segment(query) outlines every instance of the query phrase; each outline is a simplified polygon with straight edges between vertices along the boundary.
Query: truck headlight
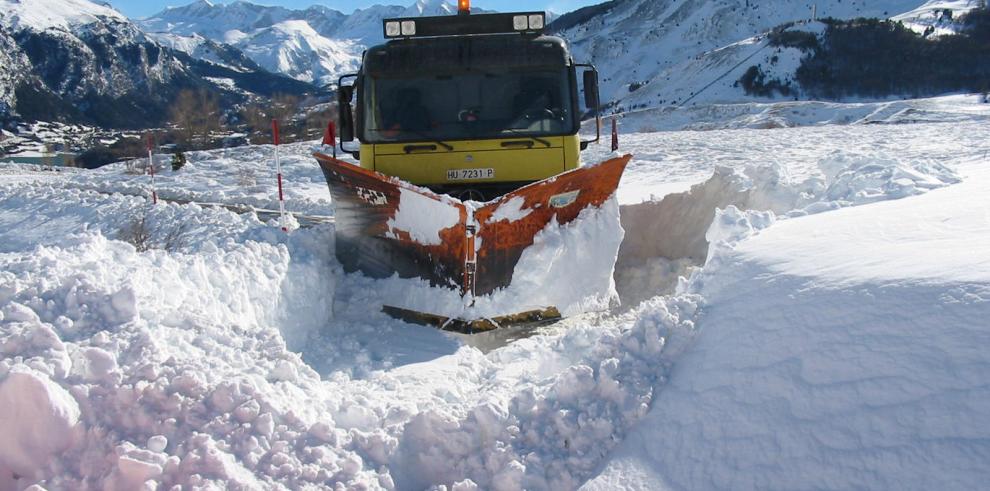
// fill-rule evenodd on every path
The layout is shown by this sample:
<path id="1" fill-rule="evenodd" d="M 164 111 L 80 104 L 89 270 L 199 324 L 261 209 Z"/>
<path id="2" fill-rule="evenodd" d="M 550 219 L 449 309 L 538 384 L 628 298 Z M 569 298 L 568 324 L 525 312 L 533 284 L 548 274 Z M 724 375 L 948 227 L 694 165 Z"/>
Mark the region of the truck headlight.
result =
<path id="1" fill-rule="evenodd" d="M 386 37 L 392 37 L 399 36 L 401 33 L 400 26 L 400 22 L 396 21 L 390 21 L 385 23 L 385 31 Z"/>
<path id="2" fill-rule="evenodd" d="M 525 31 L 528 27 L 528 23 L 527 16 L 523 15 L 517 15 L 513 17 L 513 29 L 520 31 Z"/>
<path id="3" fill-rule="evenodd" d="M 544 18 L 543 14 L 538 14 L 534 15 L 528 15 L 528 23 L 529 29 L 533 30 L 542 29 L 544 26 Z"/>

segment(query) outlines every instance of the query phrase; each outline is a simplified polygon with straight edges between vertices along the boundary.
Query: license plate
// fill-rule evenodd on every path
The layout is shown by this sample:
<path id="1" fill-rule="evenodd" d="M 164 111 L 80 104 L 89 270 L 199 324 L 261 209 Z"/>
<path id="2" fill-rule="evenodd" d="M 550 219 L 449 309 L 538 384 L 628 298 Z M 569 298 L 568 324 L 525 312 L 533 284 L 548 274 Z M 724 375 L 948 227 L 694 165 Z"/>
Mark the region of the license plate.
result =
<path id="1" fill-rule="evenodd" d="M 451 169 L 447 170 L 447 181 L 481 179 L 495 179 L 495 170 L 492 168 L 474 168 L 472 169 Z"/>

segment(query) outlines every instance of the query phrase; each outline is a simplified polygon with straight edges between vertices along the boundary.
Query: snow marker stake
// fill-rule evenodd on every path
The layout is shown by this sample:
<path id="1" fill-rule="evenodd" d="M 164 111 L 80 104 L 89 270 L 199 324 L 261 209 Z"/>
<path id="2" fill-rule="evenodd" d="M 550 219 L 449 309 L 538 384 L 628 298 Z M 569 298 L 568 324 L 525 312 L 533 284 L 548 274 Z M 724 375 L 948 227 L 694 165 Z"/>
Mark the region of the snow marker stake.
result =
<path id="1" fill-rule="evenodd" d="M 335 123 L 331 120 L 328 124 L 324 134 L 324 136 L 322 144 L 325 146 L 330 146 L 332 150 L 332 156 L 336 159 L 336 130 Z"/>
<path id="2" fill-rule="evenodd" d="M 282 175 L 278 149 L 280 142 L 278 122 L 273 118 L 272 123 L 274 148 L 274 152 L 277 174 L 277 181 L 279 201 L 280 221 L 280 225 L 283 232 L 287 232 L 287 226 L 285 217 L 284 196 L 283 192 Z"/>
<path id="3" fill-rule="evenodd" d="M 619 150 L 618 138 L 617 125 L 617 121 L 614 117 L 612 120 L 611 133 L 611 149 L 613 152 Z"/>
<path id="4" fill-rule="evenodd" d="M 146 147 L 147 145 L 151 181 L 152 203 L 157 205 L 157 196 L 155 184 L 155 170 L 153 158 L 153 138 L 151 133 L 148 133 Z"/>

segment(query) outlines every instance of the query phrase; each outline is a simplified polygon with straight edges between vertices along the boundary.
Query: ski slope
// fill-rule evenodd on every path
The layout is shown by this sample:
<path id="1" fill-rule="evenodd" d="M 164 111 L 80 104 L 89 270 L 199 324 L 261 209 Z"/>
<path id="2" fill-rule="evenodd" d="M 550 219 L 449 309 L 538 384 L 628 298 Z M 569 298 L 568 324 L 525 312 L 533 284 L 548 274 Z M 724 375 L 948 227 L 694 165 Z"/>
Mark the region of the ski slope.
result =
<path id="1" fill-rule="evenodd" d="M 990 308 L 990 178 L 985 119 L 956 120 L 959 102 L 945 102 L 944 122 L 662 132 L 622 134 L 622 151 L 635 154 L 619 191 L 627 242 L 636 244 L 640 274 L 622 277 L 622 308 L 580 315 L 538 330 L 513 330 L 469 337 L 401 323 L 378 312 L 386 282 L 342 273 L 332 255 L 333 223 L 279 230 L 273 217 L 193 204 L 148 204 L 147 176 L 128 174 L 123 163 L 90 172 L 42 172 L 20 164 L 0 167 L 0 428 L 0 489 L 157 488 L 186 487 L 264 489 L 332 488 L 397 489 L 975 489 L 987 480 L 990 355 L 986 354 Z M 270 147 L 254 146 L 190 154 L 188 167 L 158 175 L 160 197 L 277 209 Z M 331 216 L 333 207 L 308 143 L 281 148 L 290 211 Z M 153 247 L 181 232 L 170 248 L 140 251 L 121 236 L 141 216 Z M 610 155 L 602 144 L 591 149 L 588 161 Z M 638 208 L 653 218 L 629 225 Z"/>

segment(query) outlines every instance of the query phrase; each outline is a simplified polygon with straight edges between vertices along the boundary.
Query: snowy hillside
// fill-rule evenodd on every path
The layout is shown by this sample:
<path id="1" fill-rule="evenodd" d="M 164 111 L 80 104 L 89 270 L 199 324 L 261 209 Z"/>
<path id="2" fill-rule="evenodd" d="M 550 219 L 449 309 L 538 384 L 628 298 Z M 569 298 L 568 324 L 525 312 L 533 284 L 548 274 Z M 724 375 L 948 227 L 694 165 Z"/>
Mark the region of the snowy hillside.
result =
<path id="1" fill-rule="evenodd" d="M 292 219 L 290 233 L 282 233 L 271 216 L 176 201 L 190 200 L 271 208 L 276 195 L 270 145 L 191 153 L 189 165 L 178 171 L 160 168 L 159 195 L 175 202 L 151 206 L 147 178 L 116 164 L 94 171 L 45 172 L 0 163 L 0 427 L 0 489 L 160 488 L 185 487 L 263 489 L 320 488 L 502 490 L 531 489 L 978 489 L 990 478 L 988 441 L 990 273 L 987 154 L 990 107 L 971 98 L 928 101 L 926 123 L 622 134 L 622 151 L 635 155 L 619 189 L 625 237 L 615 276 L 623 306 L 534 329 L 465 336 L 407 324 L 380 313 L 381 296 L 394 282 L 343 274 L 333 255 L 333 223 Z M 301 215 L 333 215 L 332 203 L 308 144 L 282 146 L 288 209 Z M 787 111 L 842 119 L 819 107 L 795 102 Z M 583 157 L 594 162 L 608 157 L 607 145 L 597 145 Z M 959 119 L 967 102 L 972 118 Z"/>
<path id="2" fill-rule="evenodd" d="M 85 0 L 0 0 L 0 24 L 13 30 L 22 29 L 32 29 L 38 31 L 49 29 L 68 29 L 98 22 L 126 22 L 127 18 L 112 8 Z"/>
<path id="3" fill-rule="evenodd" d="M 902 124 L 933 122 L 988 122 L 990 117 L 988 101 L 982 96 L 974 95 L 959 95 L 932 98 L 854 103 L 840 103 L 820 101 L 797 101 L 757 102 L 726 104 L 706 104 L 634 110 L 615 116 L 621 132 L 644 132 L 672 130 L 706 130 L 731 128 L 766 129 L 819 125 Z"/>
<path id="4" fill-rule="evenodd" d="M 749 2 L 742 0 L 711 0 L 684 3 L 628 0 L 612 2 L 592 9 L 593 15 L 580 11 L 560 17 L 557 24 L 560 34 L 570 40 L 577 59 L 591 59 L 602 73 L 603 100 L 615 102 L 617 108 L 626 111 L 644 107 L 658 107 L 687 104 L 732 103 L 767 99 L 748 95 L 735 83 L 750 66 L 759 65 L 767 74 L 768 79 L 792 80 L 802 57 L 807 55 L 796 48 L 770 47 L 766 34 L 773 28 L 786 23 L 809 21 L 812 16 L 811 3 L 797 1 Z M 919 7 L 919 0 L 855 1 L 833 1 L 815 2 L 817 18 L 832 17 L 842 19 L 861 17 L 894 18 L 922 30 L 941 16 L 941 9 L 948 8 L 960 13 L 977 6 L 978 1 L 928 2 Z M 792 29 L 821 33 L 823 26 L 819 23 L 797 26 Z"/>
<path id="5" fill-rule="evenodd" d="M 196 56 L 202 38 L 232 45 L 240 49 L 259 65 L 273 72 L 282 73 L 302 81 L 324 84 L 334 83 L 339 75 L 355 71 L 360 65 L 360 57 L 367 46 L 383 42 L 382 18 L 399 17 L 448 15 L 456 12 L 456 5 L 443 0 L 420 0 L 408 7 L 375 5 L 346 15 L 326 7 L 316 6 L 301 10 L 262 6 L 243 1 L 226 4 L 213 4 L 206 0 L 200 0 L 186 6 L 171 8 L 137 22 L 153 37 Z"/>
<path id="6" fill-rule="evenodd" d="M 783 23 L 811 19 L 811 3 L 798 0 L 780 0 L 757 2 L 742 0 L 703 0 L 685 3 L 669 0 L 619 0 L 611 3 L 609 8 L 590 18 L 563 30 L 560 34 L 571 41 L 576 58 L 592 60 L 603 73 L 603 100 L 618 99 L 628 93 L 628 83 L 649 81 L 663 72 L 697 56 L 761 34 Z M 918 0 L 891 0 L 875 1 L 853 0 L 816 2 L 818 17 L 850 18 L 855 17 L 887 17 L 908 11 L 918 6 Z M 556 21 L 562 25 L 570 23 L 566 14 Z"/>
<path id="7" fill-rule="evenodd" d="M 932 34 L 939 35 L 955 33 L 957 26 L 952 23 L 953 19 L 980 5 L 980 0 L 930 0 L 914 10 L 892 17 L 893 20 L 900 21 L 917 32 L 921 33 L 930 28 L 934 30 Z"/>

